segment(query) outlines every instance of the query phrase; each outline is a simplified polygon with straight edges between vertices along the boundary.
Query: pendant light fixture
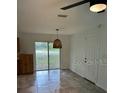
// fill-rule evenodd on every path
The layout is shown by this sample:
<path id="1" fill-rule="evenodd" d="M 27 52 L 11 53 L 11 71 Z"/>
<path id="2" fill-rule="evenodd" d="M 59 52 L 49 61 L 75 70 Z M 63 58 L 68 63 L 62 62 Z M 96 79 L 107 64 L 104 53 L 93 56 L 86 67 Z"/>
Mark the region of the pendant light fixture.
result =
<path id="1" fill-rule="evenodd" d="M 90 0 L 90 11 L 95 12 L 99 12 L 104 11 L 107 7 L 107 0 Z"/>
<path id="2" fill-rule="evenodd" d="M 53 48 L 62 48 L 62 44 L 60 40 L 58 38 L 58 33 L 59 29 L 56 29 L 57 33 L 57 39 L 55 39 L 53 44 Z"/>

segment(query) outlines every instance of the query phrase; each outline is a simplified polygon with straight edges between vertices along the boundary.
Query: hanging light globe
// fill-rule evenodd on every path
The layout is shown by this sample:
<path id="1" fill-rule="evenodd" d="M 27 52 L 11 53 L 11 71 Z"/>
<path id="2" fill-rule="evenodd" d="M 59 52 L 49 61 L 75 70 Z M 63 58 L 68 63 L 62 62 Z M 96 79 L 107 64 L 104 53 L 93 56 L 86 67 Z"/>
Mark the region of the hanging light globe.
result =
<path id="1" fill-rule="evenodd" d="M 57 33 L 57 39 L 55 39 L 53 44 L 53 48 L 62 48 L 62 44 L 60 40 L 59 38 L 58 40 L 58 33 L 59 29 L 56 29 Z"/>

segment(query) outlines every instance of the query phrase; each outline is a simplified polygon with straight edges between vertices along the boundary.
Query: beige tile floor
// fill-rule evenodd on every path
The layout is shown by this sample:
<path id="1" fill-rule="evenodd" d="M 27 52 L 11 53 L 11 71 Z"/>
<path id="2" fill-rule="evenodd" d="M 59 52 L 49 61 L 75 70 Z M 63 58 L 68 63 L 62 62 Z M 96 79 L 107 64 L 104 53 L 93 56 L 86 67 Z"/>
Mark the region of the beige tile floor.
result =
<path id="1" fill-rule="evenodd" d="M 105 91 L 93 84 L 81 77 L 69 70 L 51 70 L 49 71 L 38 71 L 32 75 L 22 75 L 18 76 L 17 83 L 17 88 L 18 86 L 17 92 L 20 93 L 106 93 Z"/>

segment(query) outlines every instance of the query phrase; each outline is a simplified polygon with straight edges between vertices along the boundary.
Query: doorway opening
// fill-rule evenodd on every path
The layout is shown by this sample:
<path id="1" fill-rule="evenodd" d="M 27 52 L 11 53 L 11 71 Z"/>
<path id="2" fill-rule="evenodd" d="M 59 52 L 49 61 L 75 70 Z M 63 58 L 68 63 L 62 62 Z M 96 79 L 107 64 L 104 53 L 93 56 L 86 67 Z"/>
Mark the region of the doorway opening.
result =
<path id="1" fill-rule="evenodd" d="M 35 48 L 36 62 L 36 71 L 41 70 L 49 70 L 56 69 L 60 69 L 60 49 L 57 49 L 53 48 L 53 43 L 51 42 L 35 42 Z"/>

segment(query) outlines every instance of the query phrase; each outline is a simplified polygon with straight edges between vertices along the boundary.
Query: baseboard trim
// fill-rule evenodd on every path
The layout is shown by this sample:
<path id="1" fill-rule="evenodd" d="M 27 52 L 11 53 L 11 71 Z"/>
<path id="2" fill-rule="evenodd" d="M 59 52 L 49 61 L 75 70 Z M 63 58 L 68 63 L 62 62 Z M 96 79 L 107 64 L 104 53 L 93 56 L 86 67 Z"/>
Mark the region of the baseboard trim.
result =
<path id="1" fill-rule="evenodd" d="M 74 71 L 70 69 L 68 69 L 77 75 L 81 77 L 90 82 L 96 86 L 100 88 L 106 92 L 108 91 L 102 87 L 98 84 L 93 82 L 82 76 Z"/>
<path id="2" fill-rule="evenodd" d="M 95 83 L 84 77 L 83 77 L 85 80 L 95 85 L 97 85 Z"/>

